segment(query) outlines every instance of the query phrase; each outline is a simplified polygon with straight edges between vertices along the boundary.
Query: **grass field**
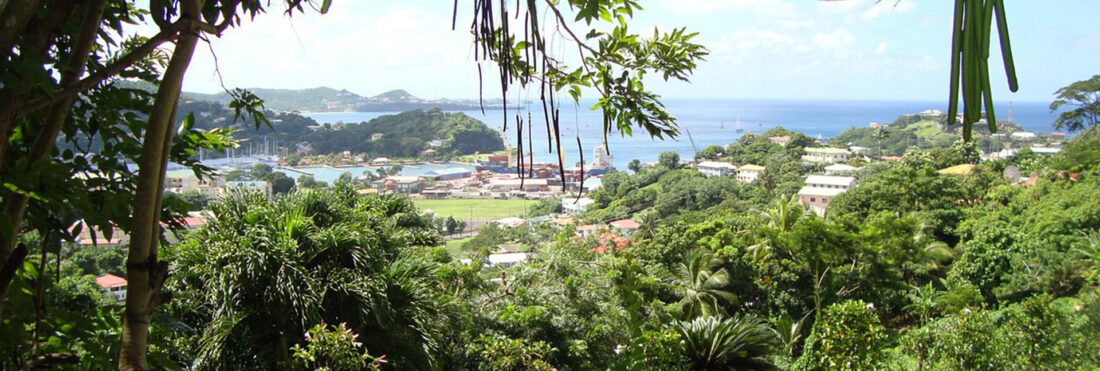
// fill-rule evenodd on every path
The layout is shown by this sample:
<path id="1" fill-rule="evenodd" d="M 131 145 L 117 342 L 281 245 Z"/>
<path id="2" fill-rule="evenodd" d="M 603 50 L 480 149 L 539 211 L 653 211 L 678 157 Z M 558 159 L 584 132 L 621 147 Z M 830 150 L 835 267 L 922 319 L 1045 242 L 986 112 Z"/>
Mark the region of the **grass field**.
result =
<path id="1" fill-rule="evenodd" d="M 471 217 L 476 220 L 489 220 L 517 216 L 523 216 L 525 203 L 534 203 L 535 201 L 519 199 L 459 199 L 425 200 L 414 200 L 415 205 L 423 211 L 430 210 L 441 217 L 452 216 L 457 219 L 465 220 Z"/>
<path id="2" fill-rule="evenodd" d="M 461 249 L 461 245 L 469 240 L 473 237 L 466 237 L 468 238 L 463 238 L 447 240 L 445 244 L 445 249 L 450 252 L 452 256 L 457 257 L 461 257 L 466 256 Z"/>

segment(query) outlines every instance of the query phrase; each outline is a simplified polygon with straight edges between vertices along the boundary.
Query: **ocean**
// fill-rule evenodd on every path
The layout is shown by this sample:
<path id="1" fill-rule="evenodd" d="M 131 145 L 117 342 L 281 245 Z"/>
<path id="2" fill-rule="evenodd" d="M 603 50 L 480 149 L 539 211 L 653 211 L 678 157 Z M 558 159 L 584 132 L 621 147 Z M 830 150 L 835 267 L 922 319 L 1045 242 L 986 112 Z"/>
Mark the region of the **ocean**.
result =
<path id="1" fill-rule="evenodd" d="M 760 133 L 777 126 L 808 135 L 828 139 L 852 127 L 867 127 L 870 122 L 891 123 L 901 115 L 917 113 L 928 109 L 947 110 L 946 102 L 934 101 L 760 100 L 693 99 L 664 99 L 667 110 L 676 117 L 681 133 L 676 139 L 652 139 L 644 130 L 636 129 L 633 136 L 622 136 L 616 133 L 609 134 L 608 143 L 615 167 L 623 170 L 632 159 L 648 162 L 656 161 L 660 153 L 670 151 L 678 152 L 682 158 L 692 158 L 694 154 L 692 142 L 699 151 L 710 145 L 725 145 L 734 141 L 744 133 Z M 592 101 L 583 101 L 580 106 L 563 104 L 560 108 L 562 135 L 566 166 L 574 165 L 580 160 L 575 138 L 579 136 L 583 147 L 585 161 L 591 161 L 595 146 L 602 143 L 602 117 L 599 111 L 588 110 Z M 1059 113 L 1051 113 L 1046 102 L 1015 102 L 1012 106 L 1012 120 L 1027 130 L 1042 133 L 1054 131 L 1052 124 Z M 537 117 L 532 126 L 536 162 L 557 162 L 557 155 L 548 153 L 545 125 L 542 121 L 541 106 L 531 105 L 520 109 L 510 109 L 507 139 L 514 145 L 516 139 L 514 121 L 517 111 L 526 119 L 527 113 L 522 109 L 530 109 L 532 117 Z M 306 115 L 321 123 L 359 123 L 396 112 L 357 112 L 353 113 L 312 113 Z M 498 130 L 503 129 L 504 117 L 501 110 L 488 110 L 484 113 L 476 110 L 462 112 Z M 1009 119 L 1009 104 L 1006 100 L 996 106 L 999 120 Z M 743 133 L 736 132 L 737 127 L 743 128 Z"/>

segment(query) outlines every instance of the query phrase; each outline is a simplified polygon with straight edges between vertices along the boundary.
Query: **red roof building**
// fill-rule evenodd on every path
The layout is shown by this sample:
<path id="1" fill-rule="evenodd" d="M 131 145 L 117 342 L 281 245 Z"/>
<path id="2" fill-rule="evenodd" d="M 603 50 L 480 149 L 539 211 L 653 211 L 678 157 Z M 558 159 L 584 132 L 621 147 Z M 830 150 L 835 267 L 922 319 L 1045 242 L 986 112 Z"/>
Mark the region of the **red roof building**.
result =
<path id="1" fill-rule="evenodd" d="M 633 220 L 629 219 L 623 219 L 614 221 L 610 222 L 610 224 L 613 228 L 620 229 L 636 229 L 640 227 L 639 223 Z"/>
<path id="2" fill-rule="evenodd" d="M 777 136 L 769 137 L 769 140 L 773 142 L 774 143 L 784 146 L 791 140 L 790 136 L 785 135 L 783 136 Z"/>
<path id="3" fill-rule="evenodd" d="M 197 228 L 201 227 L 205 225 L 205 220 L 201 218 L 195 217 L 185 217 L 182 224 L 188 228 Z"/>
<path id="4" fill-rule="evenodd" d="M 127 280 L 121 277 L 110 274 L 105 274 L 95 278 L 96 284 L 103 288 L 108 289 L 127 286 Z"/>
<path id="5" fill-rule="evenodd" d="M 604 233 L 599 236 L 600 245 L 594 247 L 587 250 L 590 253 L 596 253 L 602 255 L 606 254 L 609 249 L 613 246 L 615 251 L 619 251 L 627 249 L 630 244 L 627 238 L 609 233 Z"/>
<path id="6" fill-rule="evenodd" d="M 585 225 L 577 226 L 575 230 L 578 235 L 583 238 L 595 235 L 598 231 L 605 226 L 598 224 L 591 224 L 589 225 Z"/>

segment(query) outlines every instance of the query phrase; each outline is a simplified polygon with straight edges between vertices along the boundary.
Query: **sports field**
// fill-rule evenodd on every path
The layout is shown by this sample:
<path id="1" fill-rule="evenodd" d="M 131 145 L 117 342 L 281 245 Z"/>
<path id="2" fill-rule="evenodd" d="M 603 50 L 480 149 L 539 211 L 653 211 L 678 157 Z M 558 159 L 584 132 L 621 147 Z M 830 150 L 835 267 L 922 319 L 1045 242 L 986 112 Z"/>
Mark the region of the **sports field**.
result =
<path id="1" fill-rule="evenodd" d="M 532 205 L 536 201 L 520 199 L 457 199 L 427 200 L 419 199 L 414 201 L 415 205 L 423 211 L 431 210 L 437 215 L 444 217 L 451 216 L 457 219 L 464 220 L 470 219 L 477 220 L 490 220 L 516 216 L 523 216 L 525 204 Z"/>

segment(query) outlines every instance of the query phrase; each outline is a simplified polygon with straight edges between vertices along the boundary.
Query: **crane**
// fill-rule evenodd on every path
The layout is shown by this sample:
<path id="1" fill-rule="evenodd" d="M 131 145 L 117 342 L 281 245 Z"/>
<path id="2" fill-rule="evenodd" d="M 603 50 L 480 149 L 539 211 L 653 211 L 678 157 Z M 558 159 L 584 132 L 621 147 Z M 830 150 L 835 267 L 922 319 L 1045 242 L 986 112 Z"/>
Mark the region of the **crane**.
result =
<path id="1" fill-rule="evenodd" d="M 686 132 L 693 149 L 694 153 L 696 157 L 698 156 L 699 152 L 689 130 L 685 127 L 685 132 Z"/>

